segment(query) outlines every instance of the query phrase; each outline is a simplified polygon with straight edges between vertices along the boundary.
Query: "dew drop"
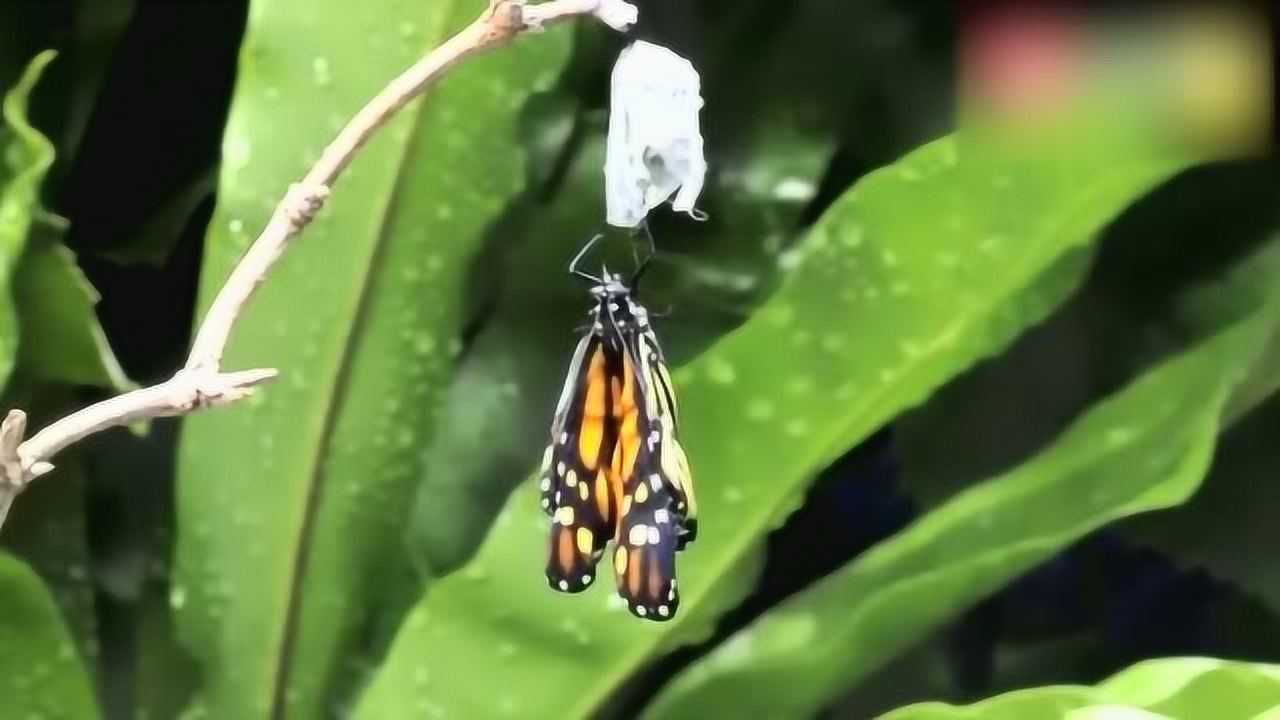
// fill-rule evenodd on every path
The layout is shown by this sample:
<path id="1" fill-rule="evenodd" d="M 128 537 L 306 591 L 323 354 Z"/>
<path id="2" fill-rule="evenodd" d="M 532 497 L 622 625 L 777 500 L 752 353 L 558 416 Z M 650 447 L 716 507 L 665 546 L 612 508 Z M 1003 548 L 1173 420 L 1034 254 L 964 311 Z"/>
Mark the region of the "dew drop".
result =
<path id="1" fill-rule="evenodd" d="M 794 320 L 795 312 L 791 306 L 783 304 L 767 306 L 762 312 L 765 320 L 776 327 L 784 327 L 791 324 Z"/>
<path id="2" fill-rule="evenodd" d="M 797 376 L 792 378 L 787 382 L 786 387 L 788 391 L 794 394 L 805 394 L 813 391 L 815 386 L 815 382 L 813 378 L 808 376 Z"/>
<path id="3" fill-rule="evenodd" d="M 418 355 L 423 356 L 433 354 L 437 346 L 437 343 L 434 337 L 428 334 L 423 333 L 418 335 L 414 338 L 413 345 L 414 350 Z"/>
<path id="4" fill-rule="evenodd" d="M 824 335 L 821 342 L 822 348 L 828 352 L 833 353 L 837 353 L 845 348 L 848 342 L 847 336 L 844 333 L 835 332 Z"/>
<path id="5" fill-rule="evenodd" d="M 864 238 L 864 230 L 862 226 L 857 224 L 853 224 L 848 227 L 843 229 L 840 240 L 843 245 L 851 249 L 857 248 L 863 244 Z"/>
<path id="6" fill-rule="evenodd" d="M 1122 446 L 1131 443 L 1137 434 L 1132 428 L 1122 427 L 1110 428 L 1105 435 L 1105 441 L 1108 446 L 1113 448 Z"/>
<path id="7" fill-rule="evenodd" d="M 234 133 L 228 135 L 223 147 L 223 156 L 226 167 L 233 172 L 241 170 L 249 164 L 252 152 L 252 145 L 248 135 Z M 273 196 L 272 202 L 274 206 L 275 199 Z"/>
<path id="8" fill-rule="evenodd" d="M 778 267 L 784 271 L 791 271 L 797 268 L 804 261 L 804 253 L 800 248 L 795 248 L 784 251 L 778 255 L 777 262 Z"/>
<path id="9" fill-rule="evenodd" d="M 414 441 L 415 436 L 412 429 L 406 427 L 399 430 L 396 437 L 396 446 L 401 449 L 406 449 L 412 446 Z"/>
<path id="10" fill-rule="evenodd" d="M 323 57 L 315 57 L 312 62 L 312 69 L 313 79 L 316 85 L 321 87 L 325 87 L 331 84 L 332 80 L 331 72 L 329 63 L 327 59 Z"/>
<path id="11" fill-rule="evenodd" d="M 992 254 L 998 251 L 1004 242 L 1004 237 L 997 235 L 992 235 L 984 238 L 979 244 L 979 250 L 985 253 Z"/>
<path id="12" fill-rule="evenodd" d="M 796 437 L 801 437 L 806 436 L 809 432 L 810 427 L 808 422 L 802 418 L 792 418 L 785 423 L 784 430 L 787 434 Z"/>
<path id="13" fill-rule="evenodd" d="M 759 422 L 767 421 L 774 417 L 775 411 L 773 404 L 768 400 L 764 398 L 754 398 L 747 404 L 746 413 L 748 419 Z"/>
<path id="14" fill-rule="evenodd" d="M 736 372 L 733 366 L 722 358 L 712 357 L 708 360 L 707 371 L 708 377 L 715 383 L 726 385 L 736 382 Z"/>

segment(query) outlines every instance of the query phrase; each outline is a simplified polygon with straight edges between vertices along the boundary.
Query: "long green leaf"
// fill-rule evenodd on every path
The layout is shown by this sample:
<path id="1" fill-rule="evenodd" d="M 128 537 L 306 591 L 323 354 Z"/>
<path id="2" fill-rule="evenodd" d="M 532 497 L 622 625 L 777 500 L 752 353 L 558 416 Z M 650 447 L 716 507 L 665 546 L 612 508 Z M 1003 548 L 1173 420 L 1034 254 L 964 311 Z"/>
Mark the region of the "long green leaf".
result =
<path id="1" fill-rule="evenodd" d="M 1124 527 L 1130 538 L 1154 547 L 1184 566 L 1205 568 L 1216 577 L 1232 583 L 1266 603 L 1273 612 L 1280 612 L 1280 573 L 1269 554 L 1261 551 L 1273 540 L 1280 504 L 1280 492 L 1273 480 L 1280 462 L 1280 451 L 1275 442 L 1276 428 L 1280 426 L 1280 398 L 1274 398 L 1224 436 L 1211 473 L 1203 491 L 1182 507 L 1155 516 L 1136 518 Z M 1259 551 L 1242 551 L 1242 547 Z"/>
<path id="2" fill-rule="evenodd" d="M 6 521 L 0 540 L 4 546 L 0 551 L 9 553 L 39 576 L 61 612 L 61 622 L 65 624 L 79 655 L 90 662 L 96 662 L 100 651 L 91 556 L 89 547 L 86 511 L 86 480 L 81 456 L 73 450 L 60 457 L 56 470 L 22 493 Z M 33 403 L 23 404 L 37 419 L 44 420 L 55 412 L 69 412 L 68 392 L 63 388 L 35 393 Z"/>
<path id="3" fill-rule="evenodd" d="M 814 586 L 764 615 L 683 674 L 659 697 L 650 714 L 666 718 L 700 717 L 708 706 L 731 715 L 736 711 L 763 712 L 766 716 L 797 717 L 813 711 L 934 628 L 1087 533 L 1118 518 L 1182 503 L 1196 490 L 1208 469 L 1226 400 L 1280 325 L 1280 304 L 1264 303 L 1244 320 L 1152 370 L 1078 419 L 1054 444 L 1024 464 L 961 495 Z M 745 690 L 766 679 L 775 689 L 763 698 L 747 697 Z"/>
<path id="4" fill-rule="evenodd" d="M 91 385 L 123 391 L 132 386 L 115 357 L 94 311 L 98 295 L 76 264 L 74 254 L 63 246 L 50 242 L 41 242 L 30 248 L 23 258 L 14 282 L 14 292 L 22 328 L 18 362 L 24 376 L 32 379 L 70 384 Z"/>
<path id="5" fill-rule="evenodd" d="M 546 590 L 544 578 L 546 523 L 531 483 L 514 494 L 473 562 L 436 585 L 403 625 L 390 656 L 357 710 L 358 719 L 391 718 L 411 707 L 467 718 L 493 717 L 517 710 L 527 716 L 584 717 L 603 710 L 625 680 L 662 651 L 705 636 L 718 614 L 748 591 L 761 540 L 798 502 L 810 478 L 822 465 L 973 362 L 1002 348 L 1033 317 L 1011 318 L 1005 304 L 1087 242 L 1098 228 L 1138 194 L 1182 166 L 1182 160 L 1117 133 L 1078 147 L 1069 143 L 1035 153 L 996 146 L 978 134 L 962 134 L 936 141 L 862 180 L 828 211 L 801 246 L 779 261 L 791 272 L 778 292 L 746 323 L 677 374 L 688 452 L 698 486 L 702 522 L 699 540 L 680 559 L 682 610 L 670 624 L 647 623 L 630 618 L 607 586 L 570 598 Z M 485 669 L 460 675 L 456 667 Z"/>
<path id="6" fill-rule="evenodd" d="M 0 388 L 4 385 L 14 367 L 18 340 L 18 331 L 11 290 L 12 277 L 25 248 L 32 224 L 39 211 L 39 188 L 54 159 L 53 145 L 27 121 L 27 110 L 30 96 L 43 71 L 56 56 L 52 51 L 39 54 L 30 64 L 18 82 L 4 97 L 0 109 L 3 119 L 0 129 Z"/>
<path id="7" fill-rule="evenodd" d="M 1140 663 L 1121 672 L 1094 687 L 1054 686 L 1014 691 L 967 706 L 954 706 L 941 703 L 924 703 L 906 707 L 882 716 L 882 720 L 1020 720 L 1025 718 L 1075 720 L 1157 720 L 1165 718 L 1172 720 L 1262 720 L 1280 715 L 1280 666 L 1205 658 L 1170 658 Z"/>
<path id="8" fill-rule="evenodd" d="M 7 718 L 48 718 L 52 720 L 90 720 L 98 717 L 90 681 L 69 633 L 49 592 L 39 577 L 20 561 L 0 551 L 0 670 L 5 680 L 4 702 L 0 707 L 0 716 Z"/>
<path id="9" fill-rule="evenodd" d="M 179 460 L 177 564 L 172 599 L 178 630 L 203 666 L 205 684 L 194 709 L 218 718 L 319 717 L 335 711 L 346 686 L 356 681 L 365 654 L 378 652 L 380 621 L 390 626 L 419 589 L 401 542 L 401 526 L 419 470 L 420 448 L 429 436 L 459 343 L 461 287 L 488 224 L 519 189 L 524 176 L 515 127 L 518 108 L 534 88 L 548 87 L 567 55 L 568 31 L 557 30 L 465 64 L 413 104 L 366 146 L 337 187 L 327 208 L 284 258 L 240 322 L 226 359 L 227 367 L 279 366 L 282 379 L 248 405 L 192 419 L 184 429 Z M 485 2 L 254 0 L 241 58 L 240 74 L 225 139 L 219 198 L 203 270 L 201 296 L 206 304 L 282 193 L 348 118 L 395 74 L 485 8 Z"/>

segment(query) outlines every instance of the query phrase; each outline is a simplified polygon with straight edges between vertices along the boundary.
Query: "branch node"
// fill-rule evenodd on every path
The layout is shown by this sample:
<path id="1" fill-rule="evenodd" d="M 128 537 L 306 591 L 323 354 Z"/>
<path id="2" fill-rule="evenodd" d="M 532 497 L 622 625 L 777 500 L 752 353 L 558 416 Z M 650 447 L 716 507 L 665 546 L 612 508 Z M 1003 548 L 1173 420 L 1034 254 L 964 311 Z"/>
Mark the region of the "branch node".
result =
<path id="1" fill-rule="evenodd" d="M 281 210 L 287 218 L 292 229 L 296 232 L 311 222 L 323 206 L 329 195 L 330 191 L 329 187 L 324 185 L 310 185 L 303 183 L 294 183 L 290 187 L 281 205 Z"/>
<path id="2" fill-rule="evenodd" d="M 12 409 L 0 425 L 0 492 L 8 492 L 11 496 L 22 490 L 30 478 L 24 465 L 19 449 L 26 433 L 27 415 L 22 410 Z"/>
<path id="3" fill-rule="evenodd" d="M 256 387 L 273 379 L 279 374 L 276 370 L 267 368 L 227 373 L 221 373 L 206 366 L 180 370 L 171 381 L 169 404 L 174 414 L 184 414 L 235 402 L 251 395 Z"/>
<path id="4" fill-rule="evenodd" d="M 16 457 L 18 448 L 25 437 L 27 421 L 27 416 L 24 411 L 17 409 L 11 409 L 0 425 L 0 459 L 5 460 Z"/>

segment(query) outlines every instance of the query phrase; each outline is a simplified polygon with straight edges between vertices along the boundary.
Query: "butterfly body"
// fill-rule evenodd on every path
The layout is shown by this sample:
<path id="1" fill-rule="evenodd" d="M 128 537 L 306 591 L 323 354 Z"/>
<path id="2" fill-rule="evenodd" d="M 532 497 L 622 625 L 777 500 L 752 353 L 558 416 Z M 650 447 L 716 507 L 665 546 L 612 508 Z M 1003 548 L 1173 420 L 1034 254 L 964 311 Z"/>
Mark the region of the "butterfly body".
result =
<path id="1" fill-rule="evenodd" d="M 556 411 L 539 478 L 542 506 L 552 520 L 546 577 L 552 589 L 576 594 L 594 583 L 597 567 L 611 541 L 614 546 L 607 566 L 612 566 L 618 591 L 634 615 L 659 621 L 673 618 L 679 601 L 675 575 L 675 554 L 696 536 L 696 506 L 686 457 L 677 437 L 677 408 L 670 376 L 647 313 L 618 277 L 605 271 L 592 288 L 591 324 L 574 353 Z"/>

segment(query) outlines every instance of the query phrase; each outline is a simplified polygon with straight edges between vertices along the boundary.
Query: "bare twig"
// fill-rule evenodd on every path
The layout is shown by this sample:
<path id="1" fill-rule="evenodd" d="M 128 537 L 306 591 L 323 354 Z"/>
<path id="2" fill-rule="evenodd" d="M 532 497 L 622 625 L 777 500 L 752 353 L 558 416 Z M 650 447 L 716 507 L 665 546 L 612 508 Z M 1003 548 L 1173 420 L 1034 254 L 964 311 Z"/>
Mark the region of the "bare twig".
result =
<path id="1" fill-rule="evenodd" d="M 251 296 L 293 239 L 313 220 L 327 198 L 330 188 L 370 137 L 399 110 L 439 79 L 447 70 L 467 57 L 508 43 L 523 32 L 540 30 L 546 25 L 582 15 L 593 15 L 618 30 L 636 21 L 636 8 L 623 0 L 556 0 L 528 6 L 523 0 L 493 0 L 478 19 L 402 73 L 355 115 L 300 182 L 292 186 L 253 245 L 249 248 L 215 298 L 198 331 L 185 366 L 166 382 L 110 398 L 52 423 L 24 442 L 26 415 L 22 410 L 11 410 L 0 426 L 0 528 L 14 499 L 32 480 L 53 470 L 52 456 L 85 437 L 109 428 L 151 418 L 181 415 L 242 399 L 278 374 L 273 368 L 223 373 L 220 365 L 231 331 Z"/>

